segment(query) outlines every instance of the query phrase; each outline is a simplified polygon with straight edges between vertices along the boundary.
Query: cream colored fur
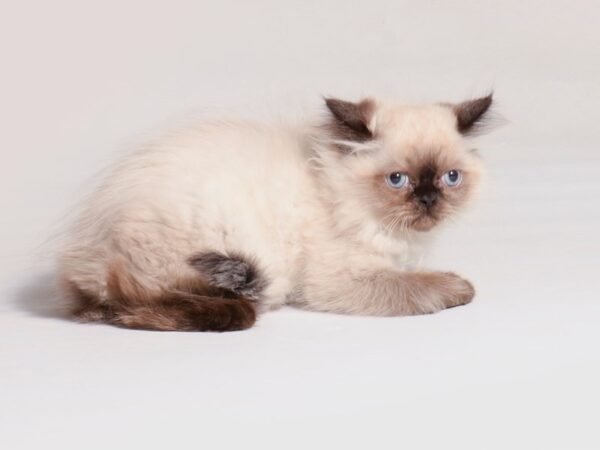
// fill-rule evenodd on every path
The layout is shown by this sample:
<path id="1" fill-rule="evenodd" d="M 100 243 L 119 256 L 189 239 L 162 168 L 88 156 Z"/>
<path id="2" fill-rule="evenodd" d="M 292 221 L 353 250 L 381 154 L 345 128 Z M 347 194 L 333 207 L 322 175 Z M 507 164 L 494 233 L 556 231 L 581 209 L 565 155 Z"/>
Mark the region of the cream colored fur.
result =
<path id="1" fill-rule="evenodd" d="M 480 173 L 479 160 L 468 152 L 464 139 L 456 129 L 456 117 L 449 106 L 405 106 L 375 102 L 376 108 L 368 126 L 377 138 L 365 143 L 345 142 L 353 150 L 348 154 L 339 151 L 332 143 L 336 138 L 319 126 L 307 125 L 283 127 L 244 122 L 205 122 L 171 133 L 140 148 L 110 169 L 93 195 L 87 200 L 70 232 L 59 261 L 62 277 L 103 301 L 107 301 L 107 278 L 110 268 L 119 263 L 148 293 L 161 293 L 177 280 L 199 276 L 186 262 L 192 254 L 203 251 L 232 252 L 253 256 L 270 282 L 259 300 L 262 309 L 271 309 L 290 302 L 310 309 L 348 313 L 385 315 L 430 312 L 469 301 L 473 291 L 469 283 L 452 274 L 406 273 L 417 263 L 428 234 L 403 227 L 392 228 L 371 210 L 372 195 L 365 181 L 378 172 L 434 148 L 468 168 L 474 178 Z"/>

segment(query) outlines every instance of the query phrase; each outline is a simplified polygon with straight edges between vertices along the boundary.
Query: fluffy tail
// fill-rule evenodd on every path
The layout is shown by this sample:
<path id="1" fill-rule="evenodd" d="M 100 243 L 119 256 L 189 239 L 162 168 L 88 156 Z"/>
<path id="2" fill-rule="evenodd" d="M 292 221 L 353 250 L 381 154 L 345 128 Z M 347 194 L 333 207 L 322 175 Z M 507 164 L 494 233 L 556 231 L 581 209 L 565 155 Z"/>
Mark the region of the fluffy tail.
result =
<path id="1" fill-rule="evenodd" d="M 150 293 L 134 280 L 121 265 L 112 267 L 108 279 L 108 300 L 101 302 L 94 296 L 82 291 L 75 283 L 68 283 L 69 289 L 77 300 L 77 306 L 74 312 L 77 317 L 84 321 L 100 321 L 127 328 L 163 331 L 216 331 L 220 332 L 242 330 L 250 327 L 256 322 L 256 302 L 264 284 L 254 264 L 238 256 L 230 257 L 213 253 L 195 255 L 189 263 L 199 271 L 199 278 L 168 292 L 158 295 Z"/>
<path id="2" fill-rule="evenodd" d="M 234 298 L 212 297 L 189 294 L 178 294 L 167 300 L 163 300 L 146 305 L 125 308 L 113 315 L 110 319 L 110 323 L 128 328 L 164 331 L 216 331 L 221 332 L 242 330 L 250 327 L 256 322 L 256 312 L 254 304 L 249 300 L 242 298 Z"/>

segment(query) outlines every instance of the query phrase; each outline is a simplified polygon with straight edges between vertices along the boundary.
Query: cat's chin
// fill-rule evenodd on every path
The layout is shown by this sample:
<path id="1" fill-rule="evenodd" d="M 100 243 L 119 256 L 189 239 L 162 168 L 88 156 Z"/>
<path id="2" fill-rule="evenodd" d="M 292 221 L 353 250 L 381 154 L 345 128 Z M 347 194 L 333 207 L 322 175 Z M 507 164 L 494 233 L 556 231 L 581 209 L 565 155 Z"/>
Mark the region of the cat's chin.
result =
<path id="1" fill-rule="evenodd" d="M 433 228 L 438 224 L 438 219 L 429 214 L 423 214 L 414 219 L 411 224 L 411 228 L 416 231 L 423 232 L 429 231 Z"/>

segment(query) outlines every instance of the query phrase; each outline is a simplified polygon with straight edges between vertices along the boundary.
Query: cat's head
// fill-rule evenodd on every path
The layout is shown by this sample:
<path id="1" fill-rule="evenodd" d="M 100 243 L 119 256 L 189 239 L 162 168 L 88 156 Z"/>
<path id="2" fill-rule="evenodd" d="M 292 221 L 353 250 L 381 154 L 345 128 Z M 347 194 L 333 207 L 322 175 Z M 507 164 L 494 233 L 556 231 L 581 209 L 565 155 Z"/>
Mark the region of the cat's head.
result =
<path id="1" fill-rule="evenodd" d="M 354 103 L 331 98 L 326 99 L 328 114 L 325 129 L 328 137 L 327 150 L 320 152 L 319 159 L 331 187 L 335 192 L 337 202 L 345 211 L 346 216 L 355 216 L 356 220 L 366 213 L 390 233 L 407 230 L 427 231 L 461 209 L 473 196 L 480 182 L 482 170 L 480 160 L 469 144 L 468 137 L 483 131 L 492 101 L 491 95 L 457 104 L 444 103 L 421 106 L 396 105 L 369 99 Z"/>

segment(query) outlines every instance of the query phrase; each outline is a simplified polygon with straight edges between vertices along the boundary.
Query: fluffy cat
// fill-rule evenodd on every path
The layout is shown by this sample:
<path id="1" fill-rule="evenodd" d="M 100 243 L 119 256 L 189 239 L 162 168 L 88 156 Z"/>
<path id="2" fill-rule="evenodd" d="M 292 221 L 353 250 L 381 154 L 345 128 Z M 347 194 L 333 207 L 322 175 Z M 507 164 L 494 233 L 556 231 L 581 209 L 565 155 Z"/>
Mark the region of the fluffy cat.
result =
<path id="1" fill-rule="evenodd" d="M 137 329 L 196 331 L 228 331 L 246 329 L 254 324 L 257 313 L 292 303 L 306 309 L 339 313 L 388 316 L 430 313 L 471 302 L 475 291 L 469 282 L 453 273 L 410 270 L 430 230 L 469 201 L 480 182 L 481 162 L 469 149 L 467 138 L 482 127 L 493 99 L 491 95 L 459 104 L 399 105 L 368 98 L 357 103 L 326 98 L 327 116 L 318 124 L 285 127 L 243 122 L 205 122 L 168 135 L 141 148 L 115 165 L 83 206 L 59 257 L 61 280 L 76 303 L 74 314 L 86 322 L 94 320 Z"/>

